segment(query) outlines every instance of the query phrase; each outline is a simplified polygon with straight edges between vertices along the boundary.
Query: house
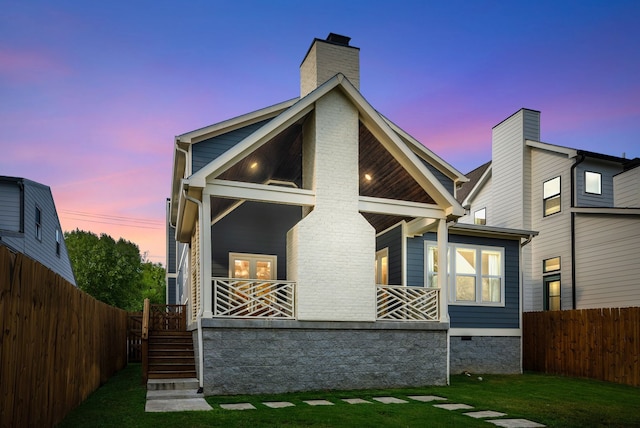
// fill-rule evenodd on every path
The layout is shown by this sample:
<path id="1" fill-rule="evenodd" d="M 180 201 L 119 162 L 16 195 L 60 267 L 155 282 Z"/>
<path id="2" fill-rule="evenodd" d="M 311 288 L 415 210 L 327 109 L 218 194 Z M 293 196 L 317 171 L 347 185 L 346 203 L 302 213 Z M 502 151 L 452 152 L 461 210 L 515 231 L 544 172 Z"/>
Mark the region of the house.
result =
<path id="1" fill-rule="evenodd" d="M 468 212 L 458 223 L 481 224 L 501 227 L 539 230 L 539 236 L 524 249 L 524 311 L 640 306 L 640 265 L 638 261 L 640 244 L 640 158 L 629 159 L 546 143 L 540 140 L 540 111 L 521 109 L 494 127 L 492 135 L 492 160 L 468 174 L 470 181 L 461 186 L 456 195 Z"/>
<path id="2" fill-rule="evenodd" d="M 455 197 L 456 188 L 468 178 L 375 110 L 359 91 L 359 49 L 350 45 L 350 38 L 331 33 L 326 40 L 314 39 L 300 67 L 300 97 L 177 136 L 175 140 L 171 196 L 167 204 L 168 272 L 167 277 L 168 303 L 186 303 L 197 352 L 199 381 L 206 394 L 267 393 L 307 390 L 393 387 L 448 383 L 450 371 L 521 373 L 521 250 L 536 233 L 524 229 L 455 224 L 465 211 Z M 446 265 L 451 275 L 438 273 Z"/>
<path id="3" fill-rule="evenodd" d="M 23 178 L 0 176 L 0 244 L 5 246 L 16 252 L 22 253 L 39 262 L 64 278 L 72 284 L 76 285 L 75 279 L 65 244 L 63 235 L 51 191 L 48 186 Z"/>

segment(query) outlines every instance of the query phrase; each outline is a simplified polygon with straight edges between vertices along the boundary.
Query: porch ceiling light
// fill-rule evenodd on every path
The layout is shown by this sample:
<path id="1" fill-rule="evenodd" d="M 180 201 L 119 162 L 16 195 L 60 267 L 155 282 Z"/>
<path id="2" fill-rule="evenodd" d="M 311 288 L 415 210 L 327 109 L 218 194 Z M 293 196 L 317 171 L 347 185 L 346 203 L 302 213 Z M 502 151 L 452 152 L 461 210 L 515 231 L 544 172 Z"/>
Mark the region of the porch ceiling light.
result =
<path id="1" fill-rule="evenodd" d="M 368 173 L 367 172 L 364 176 L 364 177 L 366 181 L 370 181 L 372 180 L 372 176 Z"/>
<path id="2" fill-rule="evenodd" d="M 250 165 L 250 169 L 255 170 L 258 166 L 258 162 L 254 162 Z"/>

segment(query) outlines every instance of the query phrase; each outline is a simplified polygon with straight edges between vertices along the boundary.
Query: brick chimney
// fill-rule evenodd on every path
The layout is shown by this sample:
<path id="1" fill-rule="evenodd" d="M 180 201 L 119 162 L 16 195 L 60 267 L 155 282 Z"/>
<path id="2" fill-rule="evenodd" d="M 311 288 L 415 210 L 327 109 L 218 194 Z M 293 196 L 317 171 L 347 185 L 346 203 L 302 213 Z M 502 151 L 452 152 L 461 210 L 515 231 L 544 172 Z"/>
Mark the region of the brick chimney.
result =
<path id="1" fill-rule="evenodd" d="M 300 75 L 301 97 L 303 97 L 334 76 L 339 73 L 344 74 L 351 83 L 358 89 L 360 80 L 359 65 L 359 48 L 348 45 L 351 38 L 333 33 L 330 33 L 327 38 L 323 40 L 316 38 L 309 49 L 300 67 Z"/>

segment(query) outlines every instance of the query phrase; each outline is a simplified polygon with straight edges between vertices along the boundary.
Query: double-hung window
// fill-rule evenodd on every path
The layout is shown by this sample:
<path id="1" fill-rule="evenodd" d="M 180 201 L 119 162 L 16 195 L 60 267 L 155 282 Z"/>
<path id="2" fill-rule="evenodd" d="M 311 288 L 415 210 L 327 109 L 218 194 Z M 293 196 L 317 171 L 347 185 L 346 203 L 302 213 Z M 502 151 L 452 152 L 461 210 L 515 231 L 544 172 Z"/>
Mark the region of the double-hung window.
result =
<path id="1" fill-rule="evenodd" d="M 585 171 L 585 193 L 600 195 L 601 193 L 601 174 L 596 172 Z"/>
<path id="2" fill-rule="evenodd" d="M 554 257 L 543 260 L 543 289 L 544 297 L 543 306 L 544 310 L 561 310 L 561 277 L 560 273 L 561 267 L 561 257 Z"/>
<path id="3" fill-rule="evenodd" d="M 559 212 L 561 211 L 561 180 L 559 176 L 546 181 L 543 184 L 543 211 L 545 217 Z"/>
<path id="4" fill-rule="evenodd" d="M 504 267 L 504 249 L 500 247 L 494 247 L 459 244 L 449 244 L 448 248 L 449 260 L 448 273 L 449 301 L 454 304 L 469 305 L 504 306 L 504 292 L 505 288 Z M 427 241 L 426 246 L 425 282 L 427 287 L 437 286 L 438 264 L 437 253 L 437 243 Z"/>
<path id="5" fill-rule="evenodd" d="M 41 241 L 42 239 L 42 213 L 40 208 L 36 206 L 35 211 L 35 236 L 37 240 Z"/>
<path id="6" fill-rule="evenodd" d="M 486 208 L 482 208 L 474 212 L 474 224 L 481 225 L 486 225 Z"/>

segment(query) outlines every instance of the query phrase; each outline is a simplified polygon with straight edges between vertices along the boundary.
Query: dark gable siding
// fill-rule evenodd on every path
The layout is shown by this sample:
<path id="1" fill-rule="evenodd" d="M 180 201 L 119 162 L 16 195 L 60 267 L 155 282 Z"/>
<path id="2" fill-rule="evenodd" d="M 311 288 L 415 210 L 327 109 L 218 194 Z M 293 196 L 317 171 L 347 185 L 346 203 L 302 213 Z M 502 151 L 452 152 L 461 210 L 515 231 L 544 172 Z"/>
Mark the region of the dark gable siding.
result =
<path id="1" fill-rule="evenodd" d="M 192 173 L 196 172 L 212 161 L 271 120 L 269 119 L 239 129 L 193 144 L 192 149 Z"/>
<path id="2" fill-rule="evenodd" d="M 599 161 L 595 159 L 587 159 L 576 167 L 576 185 L 577 207 L 614 207 L 614 200 L 613 176 L 623 171 L 622 165 L 611 162 Z M 601 195 L 585 193 L 585 171 L 596 172 L 601 174 Z"/>
<path id="3" fill-rule="evenodd" d="M 280 280 L 286 280 L 286 234 L 301 218 L 302 211 L 300 207 L 252 202 L 245 202 L 224 218 L 212 226 L 212 275 L 219 277 L 229 277 L 229 252 L 277 255 L 277 275 Z"/>
<path id="4" fill-rule="evenodd" d="M 376 251 L 383 250 L 384 248 L 388 248 L 389 256 L 388 265 L 389 285 L 402 285 L 402 228 L 400 224 L 376 238 Z"/>
<path id="5" fill-rule="evenodd" d="M 424 160 L 425 159 L 419 158 L 422 162 L 427 168 L 435 177 L 445 188 L 452 196 L 454 193 L 454 185 L 453 181 L 429 163 Z"/>
<path id="6" fill-rule="evenodd" d="M 180 304 L 177 300 L 176 293 L 176 278 L 168 278 L 167 283 L 167 304 Z"/>
<path id="7" fill-rule="evenodd" d="M 504 247 L 505 251 L 505 307 L 490 307 L 471 305 L 466 306 L 460 305 L 449 305 L 450 324 L 451 328 L 519 328 L 519 245 L 518 241 L 449 234 L 449 243 L 459 243 L 482 246 Z M 408 239 L 408 277 L 409 285 L 414 285 L 424 284 L 424 241 L 436 241 L 437 237 L 435 233 L 429 233 L 421 237 L 412 238 Z"/>

